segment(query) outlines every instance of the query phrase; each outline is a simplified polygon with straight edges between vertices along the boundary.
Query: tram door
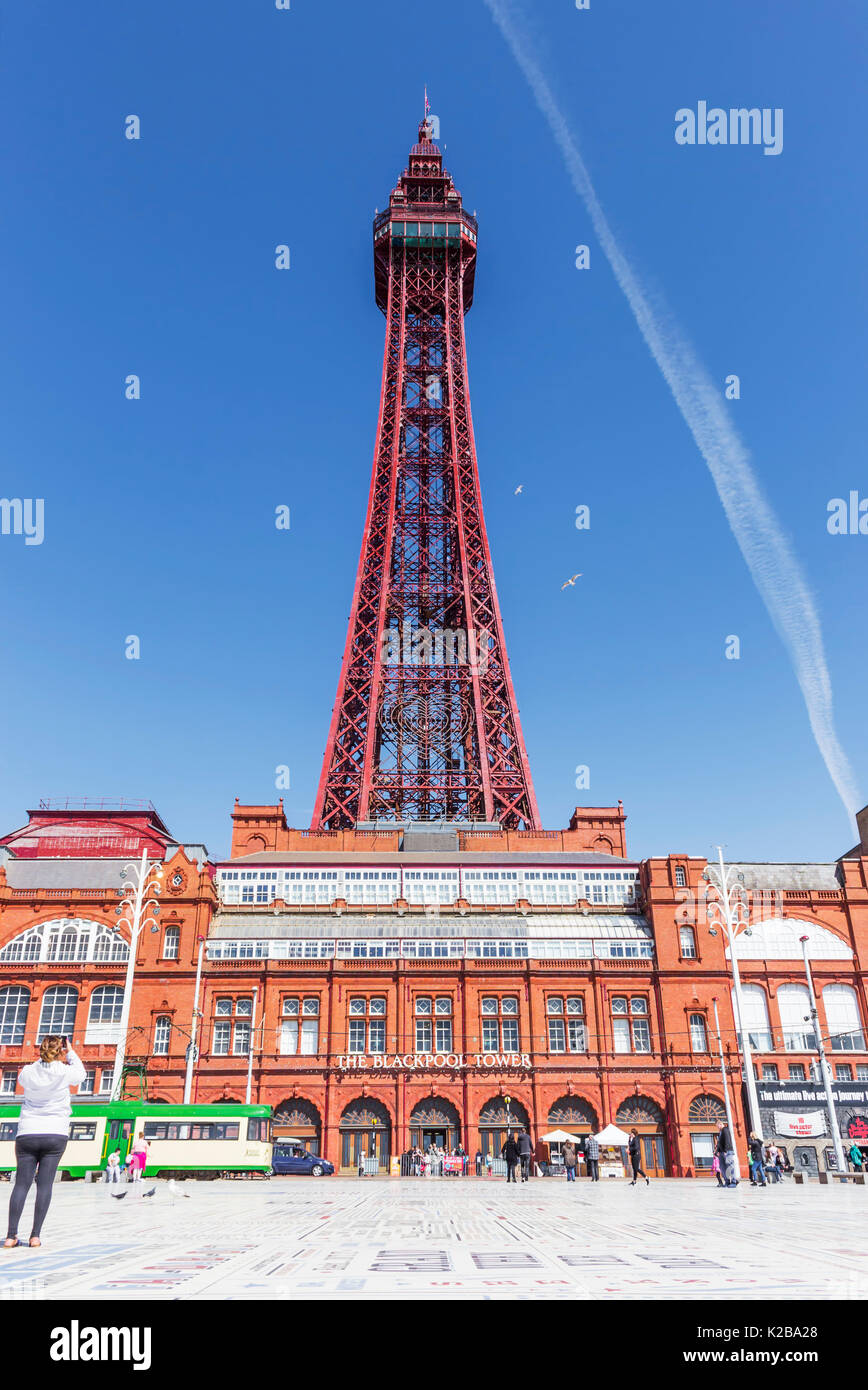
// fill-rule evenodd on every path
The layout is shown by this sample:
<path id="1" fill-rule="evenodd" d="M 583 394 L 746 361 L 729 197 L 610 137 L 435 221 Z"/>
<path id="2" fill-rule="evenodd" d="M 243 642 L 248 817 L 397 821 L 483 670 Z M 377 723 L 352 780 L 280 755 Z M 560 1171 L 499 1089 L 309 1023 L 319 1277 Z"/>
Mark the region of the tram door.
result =
<path id="1" fill-rule="evenodd" d="M 102 1162 L 104 1166 L 108 1155 L 116 1149 L 120 1149 L 120 1164 L 124 1163 L 128 1153 L 132 1137 L 133 1120 L 108 1119 L 106 1126 L 102 1157 Z"/>

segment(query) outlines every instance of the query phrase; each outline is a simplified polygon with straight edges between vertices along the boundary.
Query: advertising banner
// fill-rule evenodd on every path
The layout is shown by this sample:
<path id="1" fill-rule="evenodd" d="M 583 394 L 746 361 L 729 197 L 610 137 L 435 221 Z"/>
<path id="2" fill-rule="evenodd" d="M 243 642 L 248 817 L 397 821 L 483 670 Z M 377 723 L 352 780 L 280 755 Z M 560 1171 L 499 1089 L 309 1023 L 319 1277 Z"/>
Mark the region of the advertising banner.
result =
<path id="1" fill-rule="evenodd" d="M 777 1135 L 804 1138 L 824 1135 L 828 1132 L 827 1127 L 826 1117 L 822 1111 L 804 1113 L 784 1112 L 776 1110 L 774 1114 L 775 1131 Z"/>

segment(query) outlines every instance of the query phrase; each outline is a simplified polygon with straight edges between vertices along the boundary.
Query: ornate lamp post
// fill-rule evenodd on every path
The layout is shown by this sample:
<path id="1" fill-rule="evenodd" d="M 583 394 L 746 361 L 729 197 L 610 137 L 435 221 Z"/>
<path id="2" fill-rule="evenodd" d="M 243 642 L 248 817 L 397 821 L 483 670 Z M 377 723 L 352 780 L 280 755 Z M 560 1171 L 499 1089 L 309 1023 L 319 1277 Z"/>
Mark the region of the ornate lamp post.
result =
<path id="1" fill-rule="evenodd" d="M 118 1043 L 116 1048 L 113 1077 L 112 1101 L 120 1100 L 126 1049 L 126 1041 L 131 1007 L 133 982 L 138 939 L 145 925 L 150 922 L 152 932 L 159 930 L 155 919 L 160 909 L 156 900 L 161 892 L 162 864 L 149 867 L 147 850 L 143 850 L 140 863 L 129 862 L 121 871 L 121 878 L 130 880 L 118 890 L 122 900 L 116 910 L 118 918 L 113 930 L 118 930 L 124 924 L 129 930 L 129 951 L 125 981 Z"/>
<path id="2" fill-rule="evenodd" d="M 744 902 L 740 888 L 733 887 L 733 877 L 724 864 L 722 847 L 718 846 L 719 856 L 719 866 L 708 866 L 702 877 L 716 889 L 719 898 L 709 904 L 709 912 L 725 924 L 729 943 L 737 1021 L 747 1089 L 750 1129 L 761 1135 L 761 1124 L 749 1033 L 745 1025 L 740 975 L 736 956 L 735 935 L 738 925 L 747 928 L 747 919 L 744 913 Z M 739 884 L 744 880 L 739 876 Z"/>

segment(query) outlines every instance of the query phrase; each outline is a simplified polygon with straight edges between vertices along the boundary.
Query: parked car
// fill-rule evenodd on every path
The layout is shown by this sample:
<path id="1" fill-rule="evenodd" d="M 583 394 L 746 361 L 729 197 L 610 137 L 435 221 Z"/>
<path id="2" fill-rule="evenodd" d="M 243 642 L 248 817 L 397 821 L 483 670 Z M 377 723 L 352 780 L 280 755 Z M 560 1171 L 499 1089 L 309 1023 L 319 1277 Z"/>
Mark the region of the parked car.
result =
<path id="1" fill-rule="evenodd" d="M 310 1175 L 317 1177 L 334 1174 L 334 1165 L 319 1155 L 308 1153 L 303 1146 L 278 1141 L 274 1143 L 272 1157 L 272 1172 L 277 1175 Z"/>

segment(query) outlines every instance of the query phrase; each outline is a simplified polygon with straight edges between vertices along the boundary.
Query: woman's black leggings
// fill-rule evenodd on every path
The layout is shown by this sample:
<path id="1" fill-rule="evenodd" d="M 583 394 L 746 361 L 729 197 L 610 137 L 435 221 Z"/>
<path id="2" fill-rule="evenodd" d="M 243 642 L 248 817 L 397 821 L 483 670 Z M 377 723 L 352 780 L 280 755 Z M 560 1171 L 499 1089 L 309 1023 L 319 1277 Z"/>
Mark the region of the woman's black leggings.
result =
<path id="1" fill-rule="evenodd" d="M 635 1156 L 631 1155 L 631 1163 L 633 1174 L 633 1182 L 640 1176 L 646 1176 L 641 1166 L 641 1158 L 637 1155 Z"/>
<path id="2" fill-rule="evenodd" d="M 43 1223 L 50 1204 L 53 1184 L 59 1163 L 67 1144 L 67 1136 L 56 1134 L 39 1135 L 35 1134 L 16 1138 L 15 1145 L 17 1168 L 14 1186 L 10 1197 L 9 1210 L 8 1239 L 18 1235 L 18 1225 L 26 1198 L 35 1178 L 36 1182 L 36 1198 L 31 1238 L 40 1236 Z"/>

